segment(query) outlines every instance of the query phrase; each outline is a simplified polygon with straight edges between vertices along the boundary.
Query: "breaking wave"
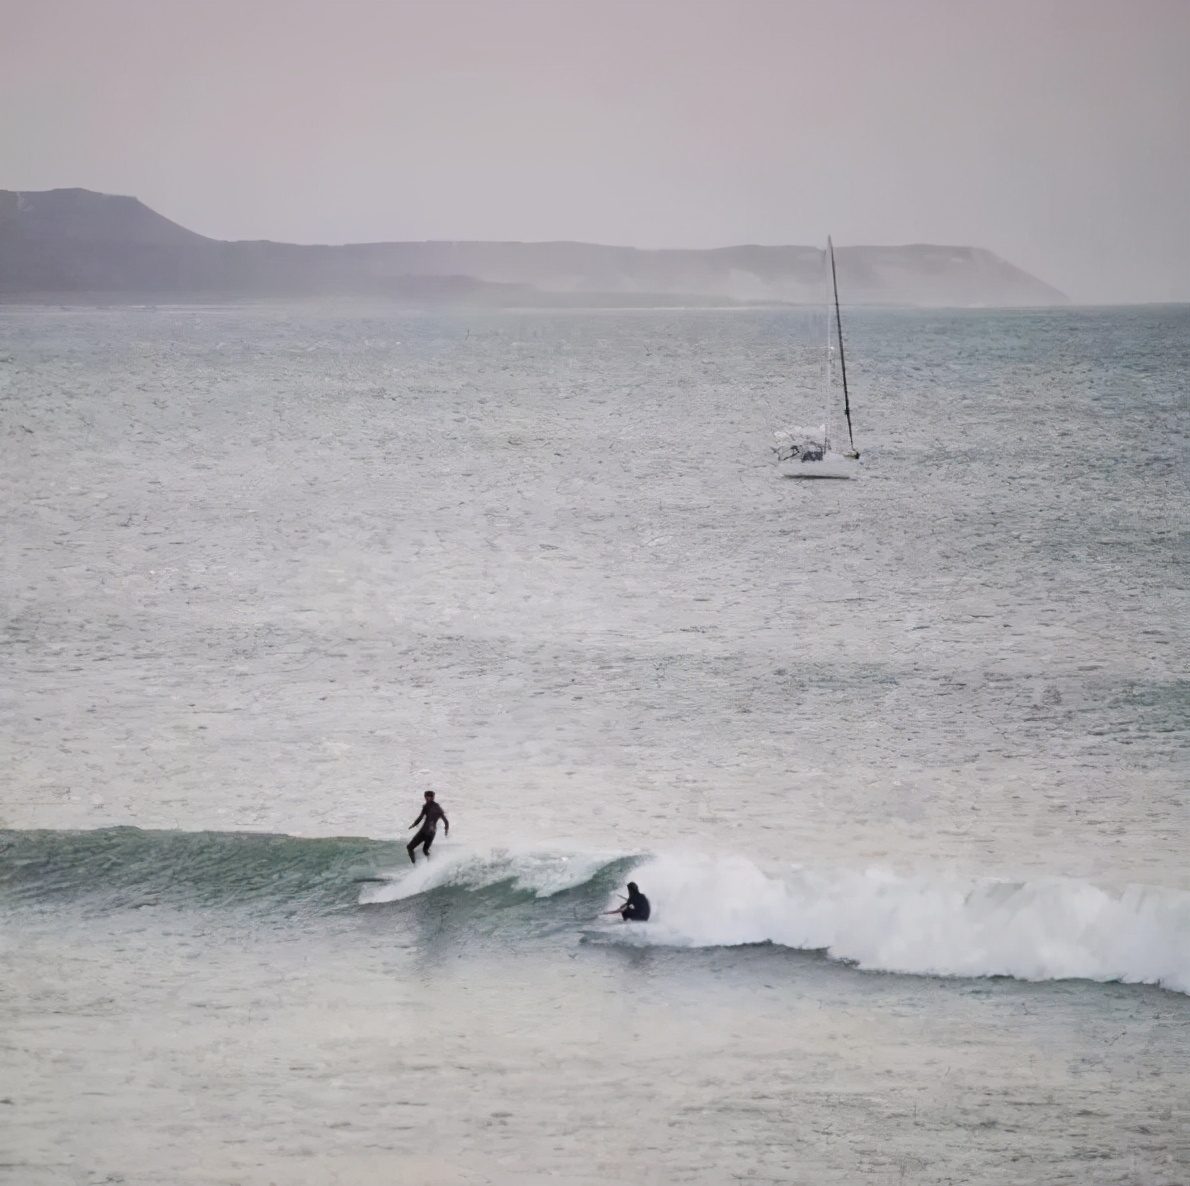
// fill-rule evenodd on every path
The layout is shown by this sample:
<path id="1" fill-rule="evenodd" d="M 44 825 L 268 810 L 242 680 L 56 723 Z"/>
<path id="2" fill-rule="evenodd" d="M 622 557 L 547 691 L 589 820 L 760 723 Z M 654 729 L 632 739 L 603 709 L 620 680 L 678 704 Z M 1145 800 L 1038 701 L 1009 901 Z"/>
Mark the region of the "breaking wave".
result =
<path id="1" fill-rule="evenodd" d="M 625 942 L 704 947 L 766 942 L 802 949 L 817 949 L 868 970 L 959 977 L 1002 976 L 1035 981 L 1074 978 L 1158 985 L 1190 993 L 1190 892 L 1134 884 L 1116 892 L 1084 881 L 1055 878 L 1015 880 L 937 876 L 903 877 L 886 871 L 832 872 L 800 869 L 780 878 L 768 875 L 744 857 L 662 856 L 649 859 L 633 872 L 654 903 L 655 924 L 620 928 Z"/>
<path id="2" fill-rule="evenodd" d="M 1020 880 L 801 868 L 776 876 L 741 856 L 692 853 L 642 854 L 499 848 L 472 851 L 447 844 L 428 861 L 409 867 L 402 843 L 355 838 L 303 838 L 242 833 L 176 833 L 117 828 L 88 832 L 0 832 L 0 897 L 16 905 L 70 901 L 105 909 L 154 904 L 203 907 L 237 905 L 303 915 L 438 900 L 464 925 L 482 910 L 502 912 L 512 903 L 558 932 L 597 942 L 664 947 L 726 947 L 762 943 L 819 951 L 867 970 L 953 977 L 1004 976 L 1033 981 L 1073 979 L 1151 984 L 1190 994 L 1190 892 L 1138 884 L 1114 890 L 1083 881 L 1055 878 Z M 648 925 L 608 923 L 599 918 L 630 874 L 653 901 L 653 919 Z"/>
<path id="3" fill-rule="evenodd" d="M 638 859 L 615 853 L 573 853 L 495 848 L 487 851 L 464 850 L 460 853 L 438 853 L 430 860 L 376 875 L 375 881 L 360 892 L 359 901 L 363 906 L 398 901 L 446 887 L 478 890 L 500 885 L 541 898 L 547 898 L 588 885 L 600 876 L 621 866 L 627 869 Z M 403 851 L 400 860 L 407 861 Z"/>

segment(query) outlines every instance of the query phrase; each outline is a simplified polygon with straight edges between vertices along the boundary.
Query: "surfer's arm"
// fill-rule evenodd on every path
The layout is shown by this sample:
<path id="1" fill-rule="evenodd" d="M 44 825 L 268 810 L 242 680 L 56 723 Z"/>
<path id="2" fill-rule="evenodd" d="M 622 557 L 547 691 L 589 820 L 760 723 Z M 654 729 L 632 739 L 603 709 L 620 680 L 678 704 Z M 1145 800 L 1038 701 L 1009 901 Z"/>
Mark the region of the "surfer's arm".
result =
<path id="1" fill-rule="evenodd" d="M 427 813 L 424 807 L 410 827 L 411 828 L 417 827 L 419 823 L 421 823 L 426 814 Z"/>
<path id="2" fill-rule="evenodd" d="M 444 833 L 447 837 L 449 834 L 450 826 L 449 821 L 444 812 L 442 818 L 444 826 Z"/>

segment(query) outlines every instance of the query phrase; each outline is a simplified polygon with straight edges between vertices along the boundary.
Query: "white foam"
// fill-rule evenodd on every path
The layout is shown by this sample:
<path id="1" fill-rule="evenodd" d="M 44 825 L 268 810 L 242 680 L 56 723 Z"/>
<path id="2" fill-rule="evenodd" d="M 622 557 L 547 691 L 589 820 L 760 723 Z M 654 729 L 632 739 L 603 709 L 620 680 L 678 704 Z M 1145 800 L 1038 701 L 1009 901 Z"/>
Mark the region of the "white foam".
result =
<path id="1" fill-rule="evenodd" d="M 798 868 L 783 876 L 771 875 L 743 856 L 672 853 L 643 857 L 632 873 L 652 902 L 653 916 L 648 926 L 595 925 L 600 936 L 634 945 L 709 947 L 769 942 L 797 949 L 820 950 L 869 970 L 960 977 L 1005 976 L 1034 981 L 1075 978 L 1152 984 L 1190 994 L 1190 892 L 1138 884 L 1115 890 L 1073 879 L 1043 878 L 1019 881 L 935 874 L 906 877 L 879 868 L 860 871 Z M 394 870 L 360 891 L 361 905 L 397 901 L 446 886 L 477 890 L 504 882 L 543 898 L 583 885 L 624 853 L 448 848 L 411 868 Z"/>
<path id="2" fill-rule="evenodd" d="M 1190 993 L 1190 892 L 1135 885 L 1116 892 L 1082 881 L 1055 878 L 1021 881 L 934 876 L 902 877 L 886 871 L 828 872 L 800 869 L 783 878 L 767 875 L 745 857 L 661 854 L 638 868 L 633 874 L 652 901 L 654 923 L 617 932 L 625 942 L 705 947 L 770 942 L 801 949 L 820 949 L 866 969 L 949 976 L 1008 976 L 1028 980 L 1079 978 L 1153 984 Z"/>
<path id="3" fill-rule="evenodd" d="M 438 849 L 429 859 L 420 859 L 414 867 L 380 872 L 384 880 L 364 887 L 359 897 L 360 904 L 372 904 L 402 900 L 445 886 L 454 886 L 474 890 L 509 881 L 515 889 L 533 892 L 538 897 L 548 897 L 586 883 L 603 867 L 624 854 L 606 853 L 584 853 L 500 848 L 486 849 Z"/>

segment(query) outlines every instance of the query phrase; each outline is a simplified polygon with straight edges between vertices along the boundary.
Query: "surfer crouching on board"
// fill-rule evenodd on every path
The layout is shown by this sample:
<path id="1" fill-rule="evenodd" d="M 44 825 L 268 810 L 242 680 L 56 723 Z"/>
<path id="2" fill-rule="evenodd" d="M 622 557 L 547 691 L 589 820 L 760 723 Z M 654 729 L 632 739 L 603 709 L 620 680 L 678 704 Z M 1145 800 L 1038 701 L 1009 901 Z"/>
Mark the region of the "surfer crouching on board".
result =
<path id="1" fill-rule="evenodd" d="M 420 845 L 424 854 L 427 858 L 435 836 L 437 824 L 440 819 L 444 823 L 444 835 L 449 835 L 449 822 L 443 809 L 435 800 L 435 792 L 427 790 L 424 794 L 425 801 L 421 812 L 410 827 L 422 826 L 407 847 L 411 862 L 416 863 L 415 850 Z"/>
<path id="2" fill-rule="evenodd" d="M 651 910 L 648 898 L 641 892 L 635 882 L 627 883 L 628 896 L 623 905 L 612 910 L 603 913 L 610 914 L 620 914 L 623 921 L 647 921 L 650 916 Z"/>

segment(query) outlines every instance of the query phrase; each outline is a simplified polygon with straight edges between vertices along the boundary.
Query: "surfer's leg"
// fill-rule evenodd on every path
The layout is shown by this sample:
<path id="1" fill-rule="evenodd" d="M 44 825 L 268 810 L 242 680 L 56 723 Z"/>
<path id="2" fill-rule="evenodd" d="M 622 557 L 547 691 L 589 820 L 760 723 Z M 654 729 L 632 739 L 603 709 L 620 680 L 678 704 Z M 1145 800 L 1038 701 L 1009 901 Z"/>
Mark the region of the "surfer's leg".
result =
<path id="1" fill-rule="evenodd" d="M 423 854 L 428 857 L 432 843 L 435 837 L 435 833 L 431 832 L 425 837 L 423 845 Z"/>

